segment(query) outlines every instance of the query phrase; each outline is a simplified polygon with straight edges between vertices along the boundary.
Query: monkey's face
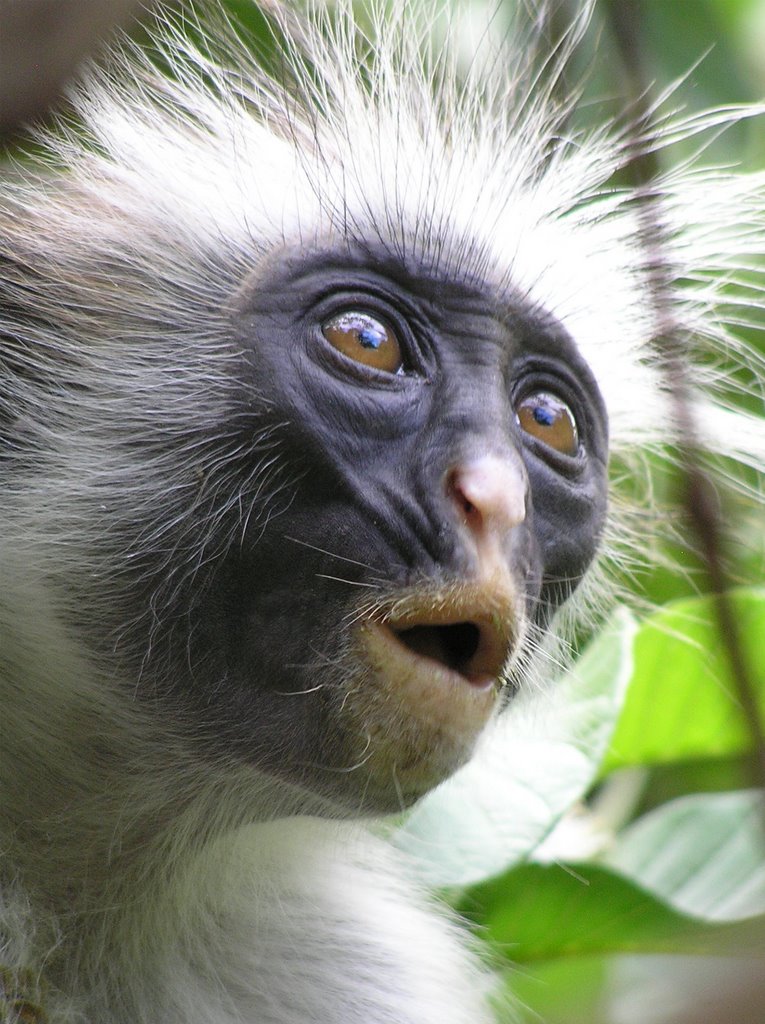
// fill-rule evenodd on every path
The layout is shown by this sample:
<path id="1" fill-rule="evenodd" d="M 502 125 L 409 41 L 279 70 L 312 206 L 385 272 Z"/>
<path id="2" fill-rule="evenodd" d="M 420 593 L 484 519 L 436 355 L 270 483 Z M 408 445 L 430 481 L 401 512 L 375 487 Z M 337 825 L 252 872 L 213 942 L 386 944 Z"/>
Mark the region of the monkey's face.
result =
<path id="1" fill-rule="evenodd" d="M 384 254 L 347 249 L 281 257 L 240 293 L 233 316 L 235 338 L 247 368 L 238 389 L 253 406 L 251 430 L 269 433 L 287 497 L 278 508 L 256 473 L 240 487 L 243 528 L 213 568 L 176 661 L 171 694 L 182 698 L 207 743 L 353 811 L 398 809 L 418 798 L 468 759 L 481 732 L 514 688 L 530 624 L 541 624 L 581 578 L 595 551 L 606 508 L 606 418 L 596 385 L 572 342 L 560 326 L 512 297 L 446 273 L 410 268 Z"/>

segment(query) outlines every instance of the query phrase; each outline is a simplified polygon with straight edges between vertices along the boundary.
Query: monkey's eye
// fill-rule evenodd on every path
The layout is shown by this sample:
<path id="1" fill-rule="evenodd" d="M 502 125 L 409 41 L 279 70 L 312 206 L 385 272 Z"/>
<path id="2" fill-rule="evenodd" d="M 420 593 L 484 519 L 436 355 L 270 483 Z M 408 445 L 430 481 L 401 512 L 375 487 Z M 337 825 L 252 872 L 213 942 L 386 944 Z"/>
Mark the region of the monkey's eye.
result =
<path id="1" fill-rule="evenodd" d="M 404 359 L 400 344 L 392 328 L 369 313 L 355 310 L 338 313 L 322 325 L 322 332 L 329 344 L 352 360 L 378 370 L 393 374 L 403 372 Z"/>
<path id="2" fill-rule="evenodd" d="M 569 456 L 575 456 L 579 450 L 579 441 L 576 420 L 569 406 L 555 394 L 543 390 L 527 394 L 520 402 L 516 410 L 516 419 L 523 431 L 557 452 Z"/>

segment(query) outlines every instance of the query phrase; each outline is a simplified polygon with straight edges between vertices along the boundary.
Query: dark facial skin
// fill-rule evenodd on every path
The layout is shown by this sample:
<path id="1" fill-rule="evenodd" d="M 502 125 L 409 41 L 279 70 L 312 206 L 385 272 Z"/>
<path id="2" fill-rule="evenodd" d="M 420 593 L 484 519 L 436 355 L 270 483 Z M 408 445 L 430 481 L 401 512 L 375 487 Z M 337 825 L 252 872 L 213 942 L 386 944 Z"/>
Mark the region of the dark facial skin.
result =
<path id="1" fill-rule="evenodd" d="M 142 678 L 173 704 L 180 704 L 206 750 L 243 760 L 353 812 L 386 811 L 410 803 L 469 758 L 478 735 L 513 689 L 500 686 L 510 664 L 519 662 L 529 622 L 543 624 L 586 571 L 598 543 L 606 508 L 607 425 L 603 404 L 593 378 L 564 329 L 542 313 L 526 309 L 515 297 L 454 277 L 405 266 L 380 253 L 347 249 L 283 255 L 242 290 L 232 312 L 233 341 L 243 360 L 243 380 L 232 382 L 233 401 L 252 405 L 258 430 L 272 429 L 278 466 L 289 486 L 276 514 L 261 516 L 256 474 L 242 489 L 241 499 L 255 510 L 231 543 L 223 544 L 185 592 L 181 586 L 171 628 L 155 630 L 152 656 L 143 658 Z M 384 370 L 356 359 L 359 323 L 370 323 L 357 353 L 375 359 L 374 332 L 382 325 L 400 355 L 400 366 Z M 574 422 L 573 443 L 550 433 L 535 396 L 551 396 Z M 350 345 L 350 356 L 328 338 Z"/>

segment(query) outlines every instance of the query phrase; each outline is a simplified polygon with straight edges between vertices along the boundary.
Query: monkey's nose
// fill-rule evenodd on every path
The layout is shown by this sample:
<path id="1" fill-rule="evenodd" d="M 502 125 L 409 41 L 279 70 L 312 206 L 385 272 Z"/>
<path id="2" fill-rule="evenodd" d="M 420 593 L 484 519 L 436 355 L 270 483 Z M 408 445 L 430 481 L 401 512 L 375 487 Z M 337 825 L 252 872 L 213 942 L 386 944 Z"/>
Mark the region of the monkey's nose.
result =
<path id="1" fill-rule="evenodd" d="M 524 521 L 526 513 L 526 482 L 522 471 L 508 460 L 497 455 L 487 454 L 458 465 L 449 475 L 447 487 L 462 519 L 475 535 L 490 531 L 506 532 Z"/>
<path id="2" fill-rule="evenodd" d="M 523 523 L 526 517 L 527 482 L 522 467 L 509 459 L 495 454 L 485 454 L 462 462 L 450 471 L 447 477 L 447 492 L 455 507 L 459 521 L 463 524 L 475 547 L 479 563 L 479 575 L 493 575 L 497 570 L 506 572 L 506 557 L 503 544 L 511 530 Z"/>

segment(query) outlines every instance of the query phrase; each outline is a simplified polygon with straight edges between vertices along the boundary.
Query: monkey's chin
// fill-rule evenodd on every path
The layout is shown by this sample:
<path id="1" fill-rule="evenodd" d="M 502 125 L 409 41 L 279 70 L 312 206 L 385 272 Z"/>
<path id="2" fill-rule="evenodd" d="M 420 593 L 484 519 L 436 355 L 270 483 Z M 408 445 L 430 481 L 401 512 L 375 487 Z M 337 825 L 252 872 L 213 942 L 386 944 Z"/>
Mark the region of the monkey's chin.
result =
<path id="1" fill-rule="evenodd" d="M 411 594 L 391 604 L 386 613 L 360 620 L 357 627 L 360 659 L 366 668 L 362 685 L 347 696 L 345 711 L 359 740 L 358 761 L 367 782 L 367 797 L 376 803 L 390 801 L 390 810 L 408 806 L 469 761 L 479 737 L 500 707 L 504 673 L 518 644 L 520 619 L 516 596 L 505 589 L 465 584 L 432 594 Z"/>

